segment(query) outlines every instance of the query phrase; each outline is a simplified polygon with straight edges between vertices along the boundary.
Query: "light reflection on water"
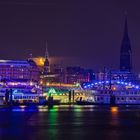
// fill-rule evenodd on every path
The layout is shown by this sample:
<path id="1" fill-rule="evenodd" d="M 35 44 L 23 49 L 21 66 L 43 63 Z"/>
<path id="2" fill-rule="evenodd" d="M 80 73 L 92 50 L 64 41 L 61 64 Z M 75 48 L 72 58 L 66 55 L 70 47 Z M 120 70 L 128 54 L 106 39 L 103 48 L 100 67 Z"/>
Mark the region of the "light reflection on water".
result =
<path id="1" fill-rule="evenodd" d="M 140 135 L 140 133 L 136 130 L 140 130 L 140 123 L 139 114 L 140 106 L 120 106 L 114 107 L 108 106 L 86 105 L 88 106 L 72 105 L 56 105 L 49 109 L 47 106 L 18 106 L 8 107 L 2 108 L 6 110 L 0 117 L 0 139 L 2 139 L 2 134 L 6 140 L 11 139 L 40 139 L 60 140 L 67 139 L 77 140 L 88 139 L 104 139 L 113 140 L 122 138 L 122 139 L 131 137 L 127 135 L 136 134 L 132 136 Z M 136 111 L 137 115 L 134 114 L 134 111 Z M 2 109 L 0 107 L 0 112 Z"/>
<path id="2" fill-rule="evenodd" d="M 94 111 L 94 106 L 86 106 L 72 105 L 56 105 L 51 108 L 48 108 L 48 106 L 15 106 L 8 108 L 11 109 L 14 113 L 15 111 L 19 112 L 17 111 L 22 112 L 26 111 L 28 112 L 32 111 L 45 112 L 52 111 L 50 112 L 63 111 L 73 111 L 77 112 L 86 111 Z M 0 112 L 2 110 L 1 108 Z"/>
<path id="3" fill-rule="evenodd" d="M 119 118 L 118 120 L 119 116 L 119 108 L 118 107 L 114 107 L 114 106 L 110 108 L 111 112 L 111 117 L 110 121 L 111 125 L 118 126 L 120 123 Z"/>
<path id="4" fill-rule="evenodd" d="M 109 106 L 91 105 L 80 105 L 82 106 L 78 105 L 55 105 L 51 108 L 48 108 L 48 106 L 16 106 L 6 107 L 0 108 L 0 111 L 8 111 L 10 110 L 14 112 L 35 112 L 33 111 L 38 112 L 46 112 L 50 111 L 52 112 L 61 111 L 59 112 L 64 111 L 69 111 L 82 112 L 80 111 L 84 112 L 89 111 L 87 112 L 100 111 L 108 111 L 115 115 L 116 114 L 123 111 L 138 111 L 140 110 L 140 106 L 136 105 L 138 106 L 120 106 L 112 107 L 108 105 Z"/>

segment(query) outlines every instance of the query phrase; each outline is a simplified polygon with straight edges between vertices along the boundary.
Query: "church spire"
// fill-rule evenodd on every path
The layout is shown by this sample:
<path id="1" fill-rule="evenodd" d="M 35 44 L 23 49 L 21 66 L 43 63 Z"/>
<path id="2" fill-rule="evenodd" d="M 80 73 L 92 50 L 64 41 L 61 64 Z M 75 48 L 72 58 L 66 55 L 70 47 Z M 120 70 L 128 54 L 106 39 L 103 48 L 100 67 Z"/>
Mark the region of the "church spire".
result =
<path id="1" fill-rule="evenodd" d="M 44 68 L 44 72 L 46 75 L 49 71 L 50 73 L 50 67 L 49 58 L 48 47 L 47 42 L 46 40 L 46 44 L 45 48 L 46 46 L 45 53 L 45 57 Z"/>
<path id="2" fill-rule="evenodd" d="M 125 20 L 124 29 L 124 33 L 121 46 L 120 55 L 120 70 L 123 71 L 129 71 L 129 73 L 132 69 L 132 55 L 130 41 L 128 34 L 128 29 L 127 18 L 127 14 L 125 14 Z"/>
<path id="3" fill-rule="evenodd" d="M 125 19 L 124 32 L 124 37 L 128 37 L 128 28 L 127 17 L 127 13 L 125 13 Z"/>
<path id="4" fill-rule="evenodd" d="M 131 49 L 130 42 L 128 32 L 128 26 L 127 17 L 127 13 L 125 11 L 125 17 L 124 30 L 123 38 L 122 42 L 122 46 L 126 47 L 130 47 L 128 49 L 132 50 Z M 127 43 L 128 43 L 127 45 L 123 45 Z"/>
<path id="5" fill-rule="evenodd" d="M 48 58 L 49 56 L 48 49 L 48 45 L 46 40 L 46 44 L 45 53 L 45 58 Z"/>

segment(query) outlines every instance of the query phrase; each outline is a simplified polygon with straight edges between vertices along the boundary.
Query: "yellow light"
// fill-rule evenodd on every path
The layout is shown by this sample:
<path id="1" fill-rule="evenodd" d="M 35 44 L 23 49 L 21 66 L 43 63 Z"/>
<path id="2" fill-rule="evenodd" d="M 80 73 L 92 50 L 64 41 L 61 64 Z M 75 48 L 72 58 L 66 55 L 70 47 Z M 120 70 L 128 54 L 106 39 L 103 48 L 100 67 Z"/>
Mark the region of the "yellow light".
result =
<path id="1" fill-rule="evenodd" d="M 43 84 L 43 81 L 41 79 L 40 84 Z"/>
<path id="2" fill-rule="evenodd" d="M 51 83 L 46 83 L 47 86 L 51 85 L 49 84 Z"/>
<path id="3" fill-rule="evenodd" d="M 33 86 L 33 82 L 30 82 L 30 86 Z"/>
<path id="4" fill-rule="evenodd" d="M 43 58 L 40 58 L 39 61 L 40 65 L 44 65 L 44 61 Z"/>
<path id="5" fill-rule="evenodd" d="M 47 83 L 46 86 L 51 86 L 56 87 L 60 86 L 58 87 L 66 87 L 71 88 L 74 87 L 72 88 L 76 87 L 77 87 L 77 86 L 73 84 L 69 84 L 59 83 Z"/>

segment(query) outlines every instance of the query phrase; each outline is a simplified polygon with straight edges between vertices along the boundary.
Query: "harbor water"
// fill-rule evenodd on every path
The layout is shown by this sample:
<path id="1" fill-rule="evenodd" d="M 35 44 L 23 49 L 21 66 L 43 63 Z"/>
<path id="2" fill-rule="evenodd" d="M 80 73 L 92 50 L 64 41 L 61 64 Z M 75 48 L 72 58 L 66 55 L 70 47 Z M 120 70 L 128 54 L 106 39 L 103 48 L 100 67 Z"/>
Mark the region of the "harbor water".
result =
<path id="1" fill-rule="evenodd" d="M 16 106 L 10 107 L 0 106 L 0 140 L 66 140 L 86 140 L 84 139 L 91 140 L 96 140 L 94 139 L 101 140 L 109 140 L 140 139 L 140 106 L 136 105 L 126 106 L 113 106 L 113 107 L 106 105 L 107 106 L 88 105 L 84 106 L 76 105 L 61 105 L 57 106 L 53 106 L 51 109 L 46 106 Z"/>

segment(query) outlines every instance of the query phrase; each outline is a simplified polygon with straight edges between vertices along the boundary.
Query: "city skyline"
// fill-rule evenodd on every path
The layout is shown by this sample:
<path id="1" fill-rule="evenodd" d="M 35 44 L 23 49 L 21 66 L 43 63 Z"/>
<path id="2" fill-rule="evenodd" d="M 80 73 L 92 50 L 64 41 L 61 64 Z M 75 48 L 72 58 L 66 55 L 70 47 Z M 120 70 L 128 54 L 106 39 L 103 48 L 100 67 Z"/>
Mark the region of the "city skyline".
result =
<path id="1" fill-rule="evenodd" d="M 134 71 L 140 71 L 139 59 L 139 49 L 139 16 L 137 15 L 139 8 L 139 1 L 132 2 L 128 1 L 123 2 L 119 1 L 115 1 L 108 0 L 105 2 L 101 0 L 98 2 L 93 1 L 89 1 L 86 3 L 77 1 L 73 2 L 55 1 L 50 2 L 40 1 L 34 1 L 36 2 L 28 1 L 17 2 L 8 0 L 6 1 L 0 2 L 0 15 L 1 19 L 0 36 L 1 53 L 0 59 L 26 59 L 31 52 L 35 56 L 43 56 L 45 52 L 46 39 L 48 42 L 48 47 L 49 53 L 51 57 L 60 58 L 62 59 L 60 63 L 68 63 L 68 65 L 78 65 L 95 69 L 101 69 L 105 66 L 107 67 L 111 67 L 115 69 L 119 69 L 119 62 L 121 42 L 123 37 L 124 23 L 125 19 L 124 12 L 126 9 L 128 13 L 128 31 L 131 43 L 133 55 L 133 63 Z M 102 12 L 105 10 L 107 12 Z"/>

